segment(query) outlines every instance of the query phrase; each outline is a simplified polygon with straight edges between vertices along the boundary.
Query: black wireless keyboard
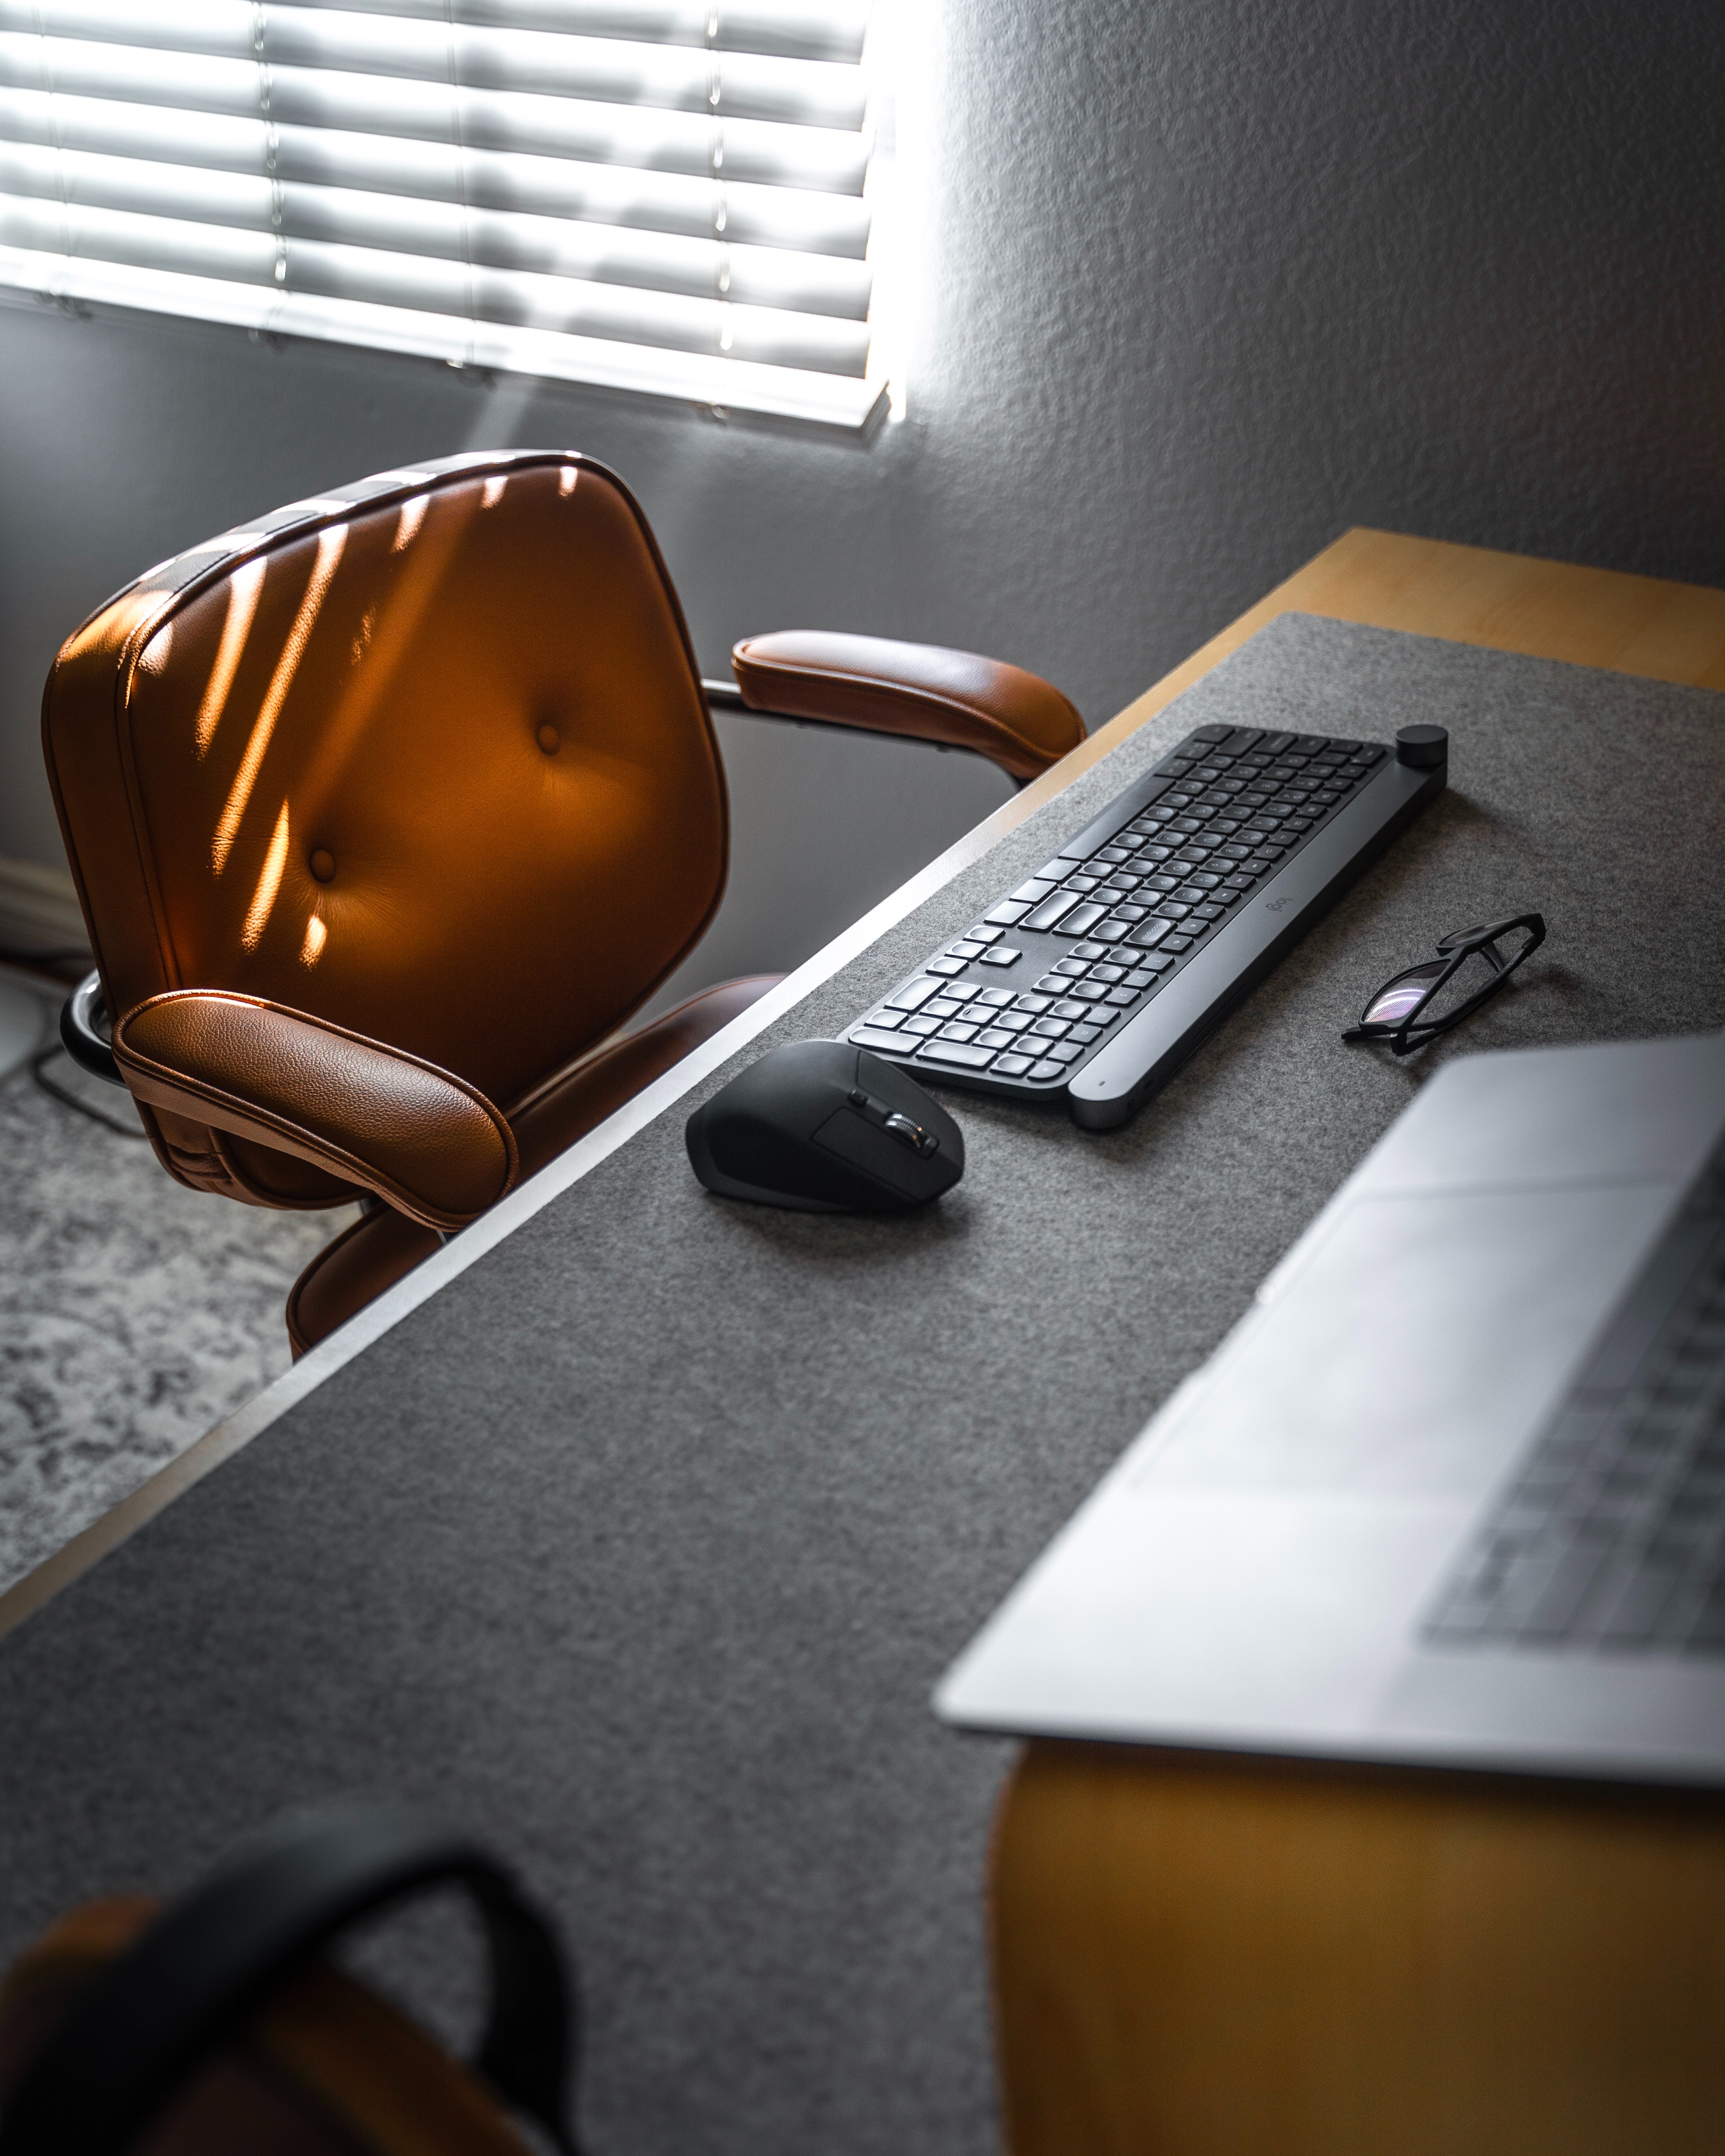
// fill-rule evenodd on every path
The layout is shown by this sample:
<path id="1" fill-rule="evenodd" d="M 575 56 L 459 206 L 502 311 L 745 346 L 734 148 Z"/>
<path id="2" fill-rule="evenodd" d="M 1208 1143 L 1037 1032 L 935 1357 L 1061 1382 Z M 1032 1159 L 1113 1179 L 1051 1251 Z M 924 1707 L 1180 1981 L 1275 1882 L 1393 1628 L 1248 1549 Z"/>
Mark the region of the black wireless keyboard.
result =
<path id="1" fill-rule="evenodd" d="M 1079 1125 L 1097 1130 L 1124 1123 L 1446 783 L 1447 736 L 1432 726 L 1404 728 L 1395 746 L 1211 725 L 1199 729 L 1086 825 L 1047 863 L 850 1029 L 848 1040 L 909 1067 L 920 1077 L 1029 1101 L 1064 1098 Z"/>

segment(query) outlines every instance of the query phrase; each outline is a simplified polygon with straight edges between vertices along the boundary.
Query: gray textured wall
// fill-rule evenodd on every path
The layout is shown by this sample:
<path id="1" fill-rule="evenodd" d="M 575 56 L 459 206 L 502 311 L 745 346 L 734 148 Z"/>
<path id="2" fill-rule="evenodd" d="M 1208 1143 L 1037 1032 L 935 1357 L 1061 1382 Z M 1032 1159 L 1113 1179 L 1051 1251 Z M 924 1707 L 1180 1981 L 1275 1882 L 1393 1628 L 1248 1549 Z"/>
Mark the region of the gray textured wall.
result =
<path id="1" fill-rule="evenodd" d="M 1720 18 L 1709 0 L 948 0 L 931 24 L 926 104 L 940 105 L 927 220 L 932 265 L 907 420 L 866 440 L 593 393 L 475 385 L 435 367 L 303 345 L 277 351 L 213 327 L 0 311 L 0 852 L 51 862 L 59 854 L 34 737 L 37 695 L 58 640 L 91 605 L 143 566 L 262 508 L 399 460 L 494 441 L 570 443 L 614 464 L 641 495 L 665 545 L 708 671 L 738 634 L 772 625 L 826 625 L 925 637 L 997 653 L 1050 675 L 1099 721 L 1348 524 L 1363 522 L 1707 583 L 1725 583 L 1725 160 L 1718 119 Z M 788 961 L 1003 795 L 987 767 L 891 744 L 848 744 L 742 721 L 729 730 L 743 870 L 704 970 Z"/>

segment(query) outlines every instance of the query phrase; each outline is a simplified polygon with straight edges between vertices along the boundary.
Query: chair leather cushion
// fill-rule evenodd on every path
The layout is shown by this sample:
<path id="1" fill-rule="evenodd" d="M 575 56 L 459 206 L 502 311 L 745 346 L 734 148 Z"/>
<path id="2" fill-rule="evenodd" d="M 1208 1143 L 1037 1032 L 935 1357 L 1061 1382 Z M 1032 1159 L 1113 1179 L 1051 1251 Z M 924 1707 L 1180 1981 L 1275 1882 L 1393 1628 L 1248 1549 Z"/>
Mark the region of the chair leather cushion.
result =
<path id="1" fill-rule="evenodd" d="M 765 973 L 726 982 L 701 993 L 562 1074 L 522 1105 L 511 1119 L 523 1178 L 536 1172 L 751 1005 L 783 976 Z M 286 1315 L 290 1338 L 296 1357 L 324 1338 L 439 1247 L 437 1235 L 393 1210 L 371 1214 L 331 1241 L 303 1271 L 289 1296 Z"/>
<path id="2" fill-rule="evenodd" d="M 264 521 L 240 543 L 223 538 L 137 581 L 68 639 L 49 680 L 44 712 L 47 762 L 110 1011 L 126 1011 L 172 988 L 218 988 L 306 1013 L 455 1074 L 505 1111 L 617 1029 L 690 950 L 715 909 L 726 878 L 727 808 L 716 742 L 679 603 L 644 516 L 619 480 L 572 453 L 507 452 L 390 476 Z M 245 1173 L 248 1139 L 219 1142 L 185 1113 L 154 1132 L 170 1173 L 261 1202 L 329 1204 L 340 1188 L 294 1174 Z"/>
<path id="3" fill-rule="evenodd" d="M 980 752 L 1021 780 L 1038 775 L 1086 738 L 1084 721 L 1069 700 L 1049 682 L 1020 668 L 971 653 L 862 635 L 789 630 L 744 639 L 732 649 L 733 670 L 747 704 L 761 710 L 938 742 Z"/>

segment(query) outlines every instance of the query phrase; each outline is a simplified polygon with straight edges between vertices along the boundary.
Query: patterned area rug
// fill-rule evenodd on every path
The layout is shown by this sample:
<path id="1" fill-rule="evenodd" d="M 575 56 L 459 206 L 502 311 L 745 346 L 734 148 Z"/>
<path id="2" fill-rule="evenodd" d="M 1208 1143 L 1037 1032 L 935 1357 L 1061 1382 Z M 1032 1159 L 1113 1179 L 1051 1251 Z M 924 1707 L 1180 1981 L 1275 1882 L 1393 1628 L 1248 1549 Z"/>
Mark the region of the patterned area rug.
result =
<path id="1" fill-rule="evenodd" d="M 169 1180 L 141 1138 L 114 1134 L 40 1091 L 26 1065 L 0 1081 L 0 1590 L 39 1562 L 290 1365 L 282 1306 L 293 1279 L 319 1248 L 355 1215 L 274 1214 L 187 1191 Z M 79 1074 L 61 1057 L 48 1075 L 106 1113 L 136 1123 L 127 1097 Z"/>

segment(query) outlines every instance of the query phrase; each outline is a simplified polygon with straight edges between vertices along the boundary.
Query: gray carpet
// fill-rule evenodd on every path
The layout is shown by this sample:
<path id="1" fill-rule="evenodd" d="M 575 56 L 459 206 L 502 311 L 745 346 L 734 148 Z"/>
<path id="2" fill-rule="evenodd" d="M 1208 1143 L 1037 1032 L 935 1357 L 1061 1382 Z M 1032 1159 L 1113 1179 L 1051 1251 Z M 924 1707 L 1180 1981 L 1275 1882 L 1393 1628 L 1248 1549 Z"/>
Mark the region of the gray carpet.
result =
<path id="1" fill-rule="evenodd" d="M 23 1065 L 0 1081 L 0 1590 L 55 1549 L 289 1366 L 282 1308 L 289 1285 L 316 1250 L 353 1214 L 275 1214 L 187 1191 L 170 1181 L 142 1139 L 114 1135 L 41 1092 Z M 126 1098 L 79 1075 L 61 1058 L 49 1074 L 109 1113 L 136 1124 Z M 46 1029 L 61 992 L 39 988 Z"/>

